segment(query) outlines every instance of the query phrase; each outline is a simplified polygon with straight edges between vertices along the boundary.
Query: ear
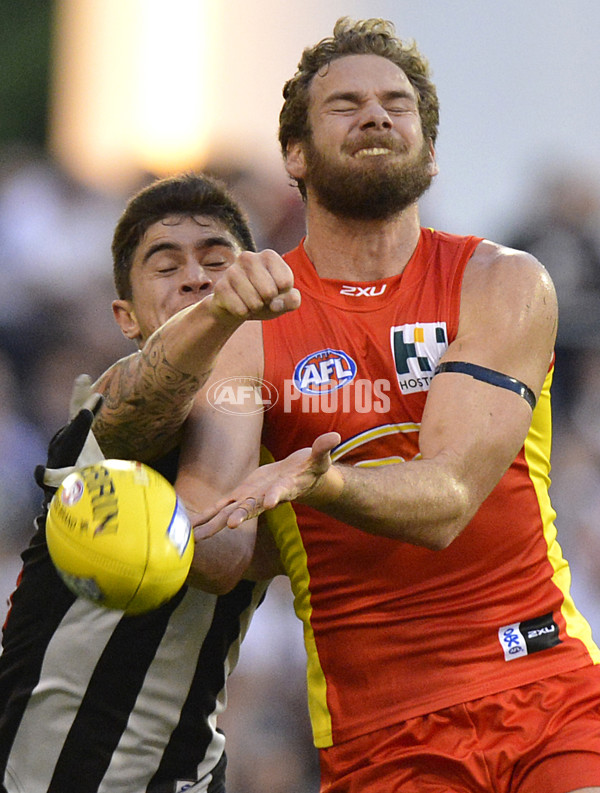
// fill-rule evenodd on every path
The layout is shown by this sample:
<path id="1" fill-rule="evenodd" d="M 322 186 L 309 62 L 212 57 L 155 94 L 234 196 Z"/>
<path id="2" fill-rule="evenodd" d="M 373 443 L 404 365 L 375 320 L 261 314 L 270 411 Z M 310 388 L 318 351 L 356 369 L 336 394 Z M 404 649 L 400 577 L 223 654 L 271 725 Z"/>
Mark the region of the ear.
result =
<path id="1" fill-rule="evenodd" d="M 435 151 L 433 143 L 430 139 L 429 142 L 429 153 L 430 157 L 429 166 L 429 172 L 432 177 L 437 175 L 439 172 L 439 168 L 436 159 Z"/>
<path id="2" fill-rule="evenodd" d="M 289 142 L 286 150 L 285 165 L 287 171 L 290 176 L 295 179 L 304 179 L 306 172 L 306 163 L 302 143 L 299 141 Z"/>
<path id="3" fill-rule="evenodd" d="M 117 299 L 112 302 L 112 308 L 114 317 L 122 332 L 129 339 L 138 341 L 141 337 L 141 333 L 138 321 L 130 301 L 121 299 Z"/>

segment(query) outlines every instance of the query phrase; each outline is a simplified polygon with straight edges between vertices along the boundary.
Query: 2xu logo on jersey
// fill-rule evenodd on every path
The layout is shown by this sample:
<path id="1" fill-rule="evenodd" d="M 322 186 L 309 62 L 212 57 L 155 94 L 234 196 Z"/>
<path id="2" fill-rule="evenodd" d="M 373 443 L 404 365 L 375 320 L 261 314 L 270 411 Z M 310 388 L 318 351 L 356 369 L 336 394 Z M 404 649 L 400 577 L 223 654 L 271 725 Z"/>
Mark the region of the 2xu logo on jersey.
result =
<path id="1" fill-rule="evenodd" d="M 383 284 L 379 286 L 369 286 L 363 287 L 356 285 L 343 285 L 340 291 L 341 295 L 357 297 L 374 297 L 382 295 L 386 291 L 387 284 Z"/>
<path id="2" fill-rule="evenodd" d="M 542 616 L 501 627 L 498 631 L 498 637 L 503 650 L 506 662 L 533 653 L 548 649 L 561 643 L 558 626 L 551 612 Z"/>

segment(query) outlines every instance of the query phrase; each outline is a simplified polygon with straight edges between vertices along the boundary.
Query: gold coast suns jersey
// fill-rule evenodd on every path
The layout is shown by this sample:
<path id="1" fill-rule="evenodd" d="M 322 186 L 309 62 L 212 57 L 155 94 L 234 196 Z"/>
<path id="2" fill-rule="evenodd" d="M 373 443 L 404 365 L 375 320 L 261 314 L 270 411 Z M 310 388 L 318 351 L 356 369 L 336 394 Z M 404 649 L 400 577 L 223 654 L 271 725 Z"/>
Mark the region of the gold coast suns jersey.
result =
<path id="1" fill-rule="evenodd" d="M 275 534 L 293 589 L 297 614 L 303 621 L 308 660 L 309 704 L 316 746 L 324 747 L 399 721 L 600 661 L 588 624 L 577 611 L 569 595 L 570 572 L 556 539 L 553 510 L 548 496 L 550 439 L 550 371 L 533 415 L 530 431 L 517 458 L 460 536 L 446 550 L 434 551 L 363 532 L 302 505 L 279 506 Z M 302 245 L 286 256 L 302 295 L 301 308 L 263 325 L 266 385 L 274 395 L 265 414 L 264 445 L 275 460 L 311 443 L 318 434 L 335 429 L 343 438 L 332 457 L 341 463 L 373 468 L 419 458 L 419 427 L 435 366 L 457 333 L 462 277 L 466 263 L 481 240 L 422 229 L 417 249 L 401 275 L 367 283 L 319 279 Z"/>

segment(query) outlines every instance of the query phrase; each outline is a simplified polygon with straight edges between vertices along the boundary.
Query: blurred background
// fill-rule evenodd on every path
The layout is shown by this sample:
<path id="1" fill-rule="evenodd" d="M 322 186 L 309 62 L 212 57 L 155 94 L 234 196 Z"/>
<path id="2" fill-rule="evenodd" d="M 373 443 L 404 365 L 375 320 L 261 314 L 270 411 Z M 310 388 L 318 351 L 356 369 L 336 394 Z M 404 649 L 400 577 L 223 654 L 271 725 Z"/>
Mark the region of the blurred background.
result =
<path id="1" fill-rule="evenodd" d="M 0 623 L 41 498 L 31 477 L 34 465 L 44 460 L 48 439 L 65 420 L 72 379 L 82 371 L 96 377 L 117 358 L 133 351 L 113 323 L 110 243 L 113 227 L 129 195 L 155 177 L 190 168 L 204 169 L 225 179 L 247 210 L 259 245 L 283 252 L 297 244 L 304 231 L 301 203 L 285 177 L 276 142 L 282 85 L 294 72 L 302 49 L 329 34 L 339 15 L 393 19 L 401 38 L 414 38 L 429 60 L 440 97 L 439 175 L 422 204 L 422 223 L 450 232 L 475 234 L 529 250 L 547 266 L 556 283 L 561 307 L 554 406 L 553 495 L 560 541 L 572 567 L 576 602 L 600 639 L 600 149 L 596 136 L 600 125 L 600 4 L 595 0 L 454 0 L 328 0 L 245 0 L 0 0 L 0 553 Z M 304 653 L 286 579 L 276 579 L 251 628 L 230 686 L 230 706 L 222 723 L 230 737 L 229 793 L 310 793 L 318 790 L 316 754 L 311 745 L 304 688 Z"/>

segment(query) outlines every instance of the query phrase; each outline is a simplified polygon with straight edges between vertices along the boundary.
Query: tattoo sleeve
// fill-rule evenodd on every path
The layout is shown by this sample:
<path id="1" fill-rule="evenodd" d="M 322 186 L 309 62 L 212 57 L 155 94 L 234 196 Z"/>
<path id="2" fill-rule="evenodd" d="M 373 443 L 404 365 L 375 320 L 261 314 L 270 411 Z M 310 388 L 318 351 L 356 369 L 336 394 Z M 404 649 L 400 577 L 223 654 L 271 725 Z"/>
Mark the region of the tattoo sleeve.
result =
<path id="1" fill-rule="evenodd" d="M 196 394 L 208 375 L 201 378 L 179 371 L 167 361 L 163 342 L 158 332 L 149 350 L 142 350 L 118 361 L 101 376 L 95 385 L 95 389 L 104 395 L 104 403 L 94 423 L 94 433 L 105 456 L 148 461 L 168 452 L 179 442 L 183 425 L 192 407 Z"/>

